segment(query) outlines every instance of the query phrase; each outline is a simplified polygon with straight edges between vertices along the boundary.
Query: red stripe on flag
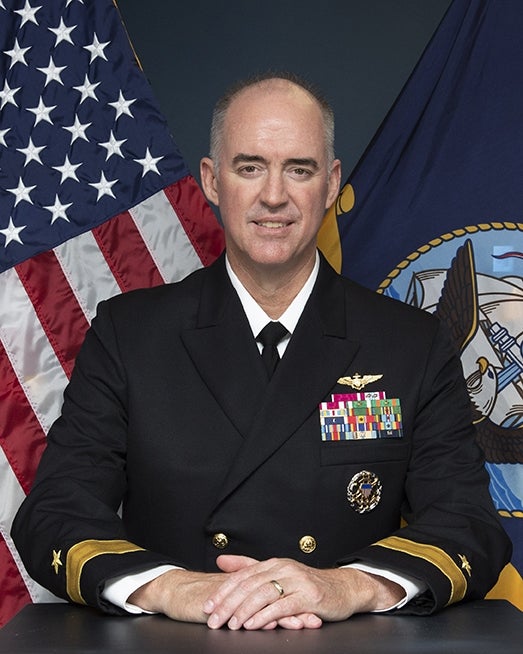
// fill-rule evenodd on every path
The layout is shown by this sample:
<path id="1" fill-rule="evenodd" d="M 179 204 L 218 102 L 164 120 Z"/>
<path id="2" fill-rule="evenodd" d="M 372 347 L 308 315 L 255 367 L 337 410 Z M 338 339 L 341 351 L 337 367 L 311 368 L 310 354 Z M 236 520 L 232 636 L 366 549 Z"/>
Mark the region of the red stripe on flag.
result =
<path id="1" fill-rule="evenodd" d="M 4 538 L 0 534 L 0 578 L 2 581 L 2 600 L 0 603 L 0 627 L 7 623 L 18 611 L 31 602 L 31 598 L 17 568 L 10 551 L 5 542 Z"/>
<path id="2" fill-rule="evenodd" d="M 206 201 L 200 188 L 193 177 L 190 175 L 163 189 L 177 215 L 191 243 L 204 266 L 210 265 L 222 252 L 225 246 L 223 231 L 216 218 L 213 211 Z"/>
<path id="3" fill-rule="evenodd" d="M 112 219 L 93 229 L 92 232 L 122 292 L 140 288 L 159 285 L 164 283 L 155 263 L 148 250 L 129 212 L 123 212 Z"/>
<path id="4" fill-rule="evenodd" d="M 32 484 L 36 470 L 38 464 L 45 445 L 45 435 L 32 409 L 11 365 L 4 348 L 0 343 L 0 394 L 0 444 L 13 471 L 24 491 L 27 495 Z"/>
<path id="5" fill-rule="evenodd" d="M 75 358 L 83 341 L 85 333 L 89 325 L 84 313 L 76 298 L 55 254 L 52 250 L 40 254 L 16 266 L 16 271 L 26 291 L 49 341 L 68 378 L 72 372 Z"/>

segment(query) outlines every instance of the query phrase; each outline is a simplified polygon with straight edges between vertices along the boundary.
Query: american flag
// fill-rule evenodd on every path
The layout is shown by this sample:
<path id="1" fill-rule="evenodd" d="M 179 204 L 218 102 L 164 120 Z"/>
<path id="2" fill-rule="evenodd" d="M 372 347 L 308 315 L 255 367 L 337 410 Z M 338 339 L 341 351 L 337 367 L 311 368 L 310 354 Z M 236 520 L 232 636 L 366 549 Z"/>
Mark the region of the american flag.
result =
<path id="1" fill-rule="evenodd" d="M 222 230 L 175 146 L 132 51 L 115 4 L 109 0 L 0 0 L 0 625 L 26 603 L 56 599 L 28 577 L 9 535 L 13 516 L 31 485 L 48 429 L 61 410 L 62 395 L 81 342 L 99 301 L 130 289 L 175 281 L 198 267 L 211 263 L 223 249 Z"/>

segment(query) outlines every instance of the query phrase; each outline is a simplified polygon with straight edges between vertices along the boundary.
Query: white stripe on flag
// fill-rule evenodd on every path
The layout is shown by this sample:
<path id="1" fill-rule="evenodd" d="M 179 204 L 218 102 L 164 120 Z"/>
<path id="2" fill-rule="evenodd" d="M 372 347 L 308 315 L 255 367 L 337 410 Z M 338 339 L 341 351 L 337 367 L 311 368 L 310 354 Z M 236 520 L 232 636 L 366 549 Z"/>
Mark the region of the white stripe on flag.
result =
<path id="1" fill-rule="evenodd" d="M 96 307 L 99 302 L 120 293 L 120 289 L 94 237 L 90 231 L 70 240 L 55 248 L 54 252 L 77 300 L 90 324 L 95 314 Z"/>
<path id="2" fill-rule="evenodd" d="M 3 273 L 0 288 L 0 314 L 2 318 L 0 325 L 0 337 L 15 373 L 45 433 L 47 433 L 52 423 L 59 415 L 62 402 L 62 393 L 67 381 L 67 377 L 51 346 L 24 288 L 14 268 Z"/>
<path id="3" fill-rule="evenodd" d="M 179 219 L 171 204 L 163 191 L 159 191 L 131 209 L 129 211 L 163 279 L 167 282 L 178 281 L 194 270 L 200 268 L 202 264 Z"/>

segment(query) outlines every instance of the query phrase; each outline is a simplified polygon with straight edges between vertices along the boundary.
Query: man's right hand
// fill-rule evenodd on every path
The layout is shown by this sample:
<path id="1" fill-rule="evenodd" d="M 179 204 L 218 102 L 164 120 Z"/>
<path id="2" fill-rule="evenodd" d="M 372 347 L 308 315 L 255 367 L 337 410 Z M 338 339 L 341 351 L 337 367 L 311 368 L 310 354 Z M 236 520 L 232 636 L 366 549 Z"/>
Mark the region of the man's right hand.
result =
<path id="1" fill-rule="evenodd" d="M 214 594 L 227 578 L 227 573 L 208 573 L 189 571 L 182 569 L 175 569 L 164 573 L 139 588 L 128 597 L 128 603 L 135 605 L 146 611 L 164 614 L 172 619 L 189 622 L 206 623 L 209 615 L 203 612 L 203 606 L 208 597 Z"/>

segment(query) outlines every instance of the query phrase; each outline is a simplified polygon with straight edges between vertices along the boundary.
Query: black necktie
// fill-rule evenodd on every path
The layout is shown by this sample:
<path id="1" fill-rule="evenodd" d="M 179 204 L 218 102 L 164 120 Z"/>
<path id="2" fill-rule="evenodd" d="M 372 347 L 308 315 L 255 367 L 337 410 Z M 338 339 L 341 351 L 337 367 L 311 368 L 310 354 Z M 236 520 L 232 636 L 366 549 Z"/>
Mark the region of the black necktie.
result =
<path id="1" fill-rule="evenodd" d="M 285 327 L 278 322 L 272 321 L 265 326 L 258 335 L 256 340 L 260 342 L 263 346 L 262 354 L 261 355 L 266 367 L 270 379 L 280 359 L 277 347 L 278 344 L 288 333 Z"/>

